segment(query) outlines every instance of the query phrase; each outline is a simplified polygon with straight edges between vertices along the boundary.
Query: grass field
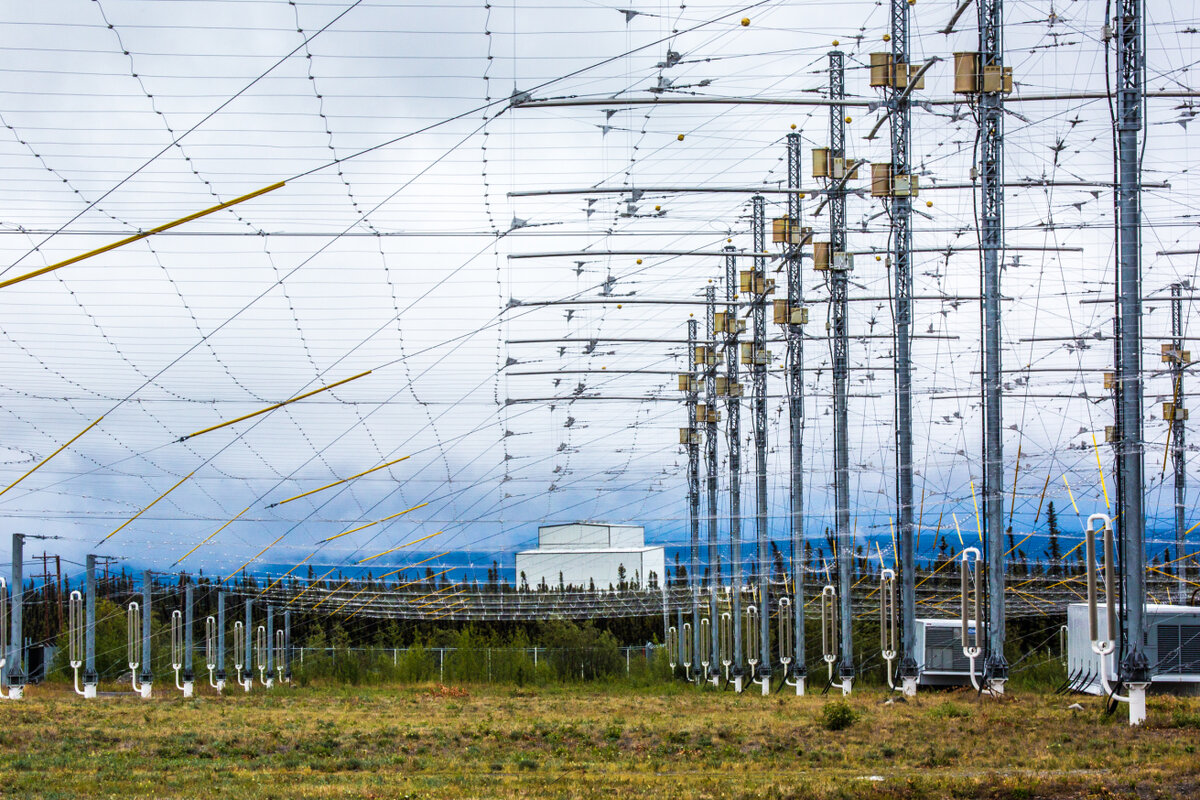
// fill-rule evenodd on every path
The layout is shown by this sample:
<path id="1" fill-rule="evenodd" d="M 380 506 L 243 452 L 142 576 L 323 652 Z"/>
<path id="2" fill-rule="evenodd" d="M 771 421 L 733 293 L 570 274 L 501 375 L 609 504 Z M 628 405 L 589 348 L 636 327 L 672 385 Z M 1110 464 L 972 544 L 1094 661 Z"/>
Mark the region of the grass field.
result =
<path id="1" fill-rule="evenodd" d="M 31 687 L 24 702 L 0 704 L 0 797 L 219 797 L 680 798 L 1200 797 L 1200 700 L 1152 699 L 1148 726 L 1131 731 L 1121 714 L 1105 719 L 1095 698 L 1082 698 L 1083 711 L 1067 710 L 1077 698 L 1025 694 L 996 701 L 965 692 L 925 694 L 907 703 L 884 704 L 885 694 L 871 689 L 849 699 L 850 725 L 834 731 L 841 701 L 830 697 L 744 696 L 668 686 L 653 691 L 599 686 L 561 688 L 443 687 L 436 685 L 391 688 L 307 688 L 182 700 L 173 689 L 148 703 L 129 696 L 84 702 L 64 687 Z"/>

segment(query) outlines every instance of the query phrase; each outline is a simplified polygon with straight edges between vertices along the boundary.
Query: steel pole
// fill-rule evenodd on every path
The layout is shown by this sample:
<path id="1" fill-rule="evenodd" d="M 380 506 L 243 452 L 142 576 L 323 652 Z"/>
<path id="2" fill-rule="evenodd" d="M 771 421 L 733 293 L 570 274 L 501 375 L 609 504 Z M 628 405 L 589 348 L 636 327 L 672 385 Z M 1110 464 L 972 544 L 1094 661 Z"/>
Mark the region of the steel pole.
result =
<path id="1" fill-rule="evenodd" d="M 711 654 L 710 677 L 714 677 L 719 673 L 718 609 L 717 594 L 721 581 L 721 569 L 717 521 L 718 513 L 718 465 L 717 460 L 718 444 L 715 414 L 716 392 L 715 388 L 716 364 L 707 362 L 704 366 L 706 408 L 707 412 L 705 427 L 705 467 L 708 513 L 708 555 L 709 569 Z M 713 332 L 715 321 L 715 290 L 710 284 L 706 290 L 706 326 L 708 362 L 715 362 L 716 338 Z"/>
<path id="2" fill-rule="evenodd" d="M 12 581 L 10 587 L 12 608 L 11 613 L 10 641 L 6 668 L 8 686 L 18 689 L 25 684 L 23 626 L 23 554 L 24 534 L 14 533 L 12 537 Z"/>
<path id="3" fill-rule="evenodd" d="M 1186 545 L 1185 541 L 1186 463 L 1185 421 L 1180 415 L 1185 408 L 1183 387 L 1184 367 L 1182 334 L 1183 330 L 1181 285 L 1177 283 L 1171 286 L 1172 337 L 1172 357 L 1173 397 L 1175 414 L 1171 424 L 1174 479 L 1175 524 L 1176 544 L 1174 556 L 1176 563 L 1176 574 L 1181 592 L 1187 588 L 1188 572 L 1184 557 Z"/>
<path id="4" fill-rule="evenodd" d="M 95 667 L 95 618 L 97 597 L 96 576 L 96 555 L 88 554 L 85 560 L 86 580 L 85 613 L 85 661 L 82 681 L 85 686 L 93 686 L 98 684 L 98 676 Z"/>
<path id="5" fill-rule="evenodd" d="M 291 610 L 285 610 L 284 615 L 284 677 L 289 683 L 292 679 L 292 654 L 291 631 Z"/>
<path id="6" fill-rule="evenodd" d="M 787 365 L 790 465 L 791 541 L 792 548 L 791 575 L 793 590 L 793 612 L 794 658 L 791 672 L 795 679 L 801 680 L 807 676 L 804 618 L 804 542 L 803 444 L 804 422 L 803 348 L 803 327 L 801 322 L 794 321 L 793 313 L 802 314 L 804 299 L 802 276 L 801 245 L 791 231 L 800 231 L 801 200 L 798 193 L 788 193 L 787 198 L 789 232 L 784 245 L 788 283 L 788 313 L 785 331 L 787 342 Z M 789 186 L 799 187 L 802 161 L 801 138 L 797 132 L 787 135 L 787 155 Z"/>
<path id="7" fill-rule="evenodd" d="M 899 564 L 902 612 L 900 676 L 909 677 L 916 675 L 915 642 L 915 577 L 913 504 L 911 338 L 913 280 L 911 259 L 912 247 L 912 199 L 906 194 L 899 196 L 893 191 L 890 198 L 892 222 L 891 258 L 894 282 L 895 310 L 894 327 L 895 345 L 897 522 L 899 530 Z M 910 155 L 910 103 L 905 91 L 892 79 L 887 90 L 887 101 L 891 111 L 892 176 L 911 174 Z M 891 37 L 893 65 L 907 65 L 909 57 L 909 5 L 907 0 L 891 0 Z M 895 67 L 894 76 L 901 67 Z"/>
<path id="8" fill-rule="evenodd" d="M 765 280 L 766 258 L 754 255 L 754 268 L 755 282 L 752 307 L 754 352 L 752 360 L 756 495 L 756 520 L 760 661 L 759 674 L 765 681 L 771 674 L 770 641 L 770 575 L 769 552 L 767 467 L 767 365 L 765 360 L 767 335 L 766 326 L 766 308 L 767 296 Z M 766 252 L 766 227 L 763 195 L 755 195 L 752 199 L 752 225 L 753 247 L 755 253 Z"/>
<path id="9" fill-rule="evenodd" d="M 184 635 L 184 659 L 182 680 L 185 684 L 194 682 L 193 653 L 194 646 L 193 629 L 194 587 L 189 578 L 184 591 L 184 624 L 185 628 Z"/>
<path id="10" fill-rule="evenodd" d="M 1116 30 L 1117 70 L 1117 125 L 1118 147 L 1117 203 L 1119 234 L 1117 253 L 1120 331 L 1117 377 L 1120 402 L 1119 457 L 1124 496 L 1120 511 L 1122 542 L 1121 566 L 1125 615 L 1124 650 L 1120 677 L 1127 683 L 1146 683 L 1150 668 L 1144 651 L 1145 557 L 1143 402 L 1143 378 L 1141 368 L 1141 182 L 1140 145 L 1142 118 L 1144 57 L 1142 28 L 1144 10 L 1141 0 L 1116 0 L 1113 22 Z"/>
<path id="11" fill-rule="evenodd" d="M 225 669 L 226 633 L 226 592 L 220 591 L 217 598 L 217 645 L 215 679 L 219 683 L 223 683 L 227 678 Z"/>
<path id="12" fill-rule="evenodd" d="M 700 635 L 700 562 L 699 517 L 700 492 L 699 481 L 699 445 L 695 438 L 699 430 L 696 420 L 696 408 L 698 403 L 697 378 L 695 351 L 697 343 L 697 322 L 694 318 L 688 320 L 687 328 L 688 348 L 688 388 L 686 401 L 688 424 L 688 440 L 686 447 L 688 462 L 688 502 L 690 554 L 689 579 L 692 607 L 692 644 L 693 670 L 698 671 L 701 648 Z"/>
<path id="13" fill-rule="evenodd" d="M 830 274 L 829 283 L 832 321 L 833 375 L 835 535 L 838 546 L 837 558 L 841 628 L 841 656 L 839 675 L 845 687 L 854 676 L 852 594 L 853 577 L 851 571 L 854 558 L 854 534 L 850 519 L 848 434 L 848 276 L 845 263 L 839 262 L 837 255 L 846 252 L 846 195 L 842 178 L 834 173 L 832 177 L 836 182 L 828 197 L 830 233 Z M 835 105 L 830 107 L 830 158 L 845 161 L 845 106 Z M 844 99 L 844 53 L 835 50 L 829 53 L 829 84 L 830 100 Z"/>
<path id="14" fill-rule="evenodd" d="M 1006 638 L 1005 599 L 1005 555 L 1001 343 L 1000 337 L 1001 309 L 1000 264 L 1005 243 L 1003 223 L 1003 85 L 990 86 L 981 80 L 979 115 L 980 162 L 980 213 L 983 284 L 983 488 L 985 547 L 987 552 L 989 604 L 985 677 L 994 690 L 1000 691 L 1009 674 L 1004 650 Z M 977 0 L 981 70 L 1003 67 L 1002 0 Z"/>
<path id="15" fill-rule="evenodd" d="M 153 578 L 150 570 L 144 570 L 143 575 L 142 612 L 142 668 L 139 680 L 142 685 L 149 686 L 153 684 L 153 675 L 151 645 L 152 601 Z"/>
<path id="16" fill-rule="evenodd" d="M 244 636 L 245 646 L 244 655 L 245 663 L 243 677 L 245 681 L 253 681 L 253 638 L 252 611 L 253 601 L 248 596 L 245 602 L 245 613 Z"/>
<path id="17" fill-rule="evenodd" d="M 729 534 L 731 546 L 731 609 L 733 633 L 732 676 L 739 679 L 743 674 L 741 610 L 742 574 L 740 488 L 741 468 L 740 413 L 739 338 L 737 320 L 738 306 L 732 302 L 726 306 L 724 341 L 726 368 L 726 435 L 729 471 Z M 735 301 L 738 295 L 738 279 L 734 249 L 731 244 L 726 247 L 725 268 L 726 300 Z"/>

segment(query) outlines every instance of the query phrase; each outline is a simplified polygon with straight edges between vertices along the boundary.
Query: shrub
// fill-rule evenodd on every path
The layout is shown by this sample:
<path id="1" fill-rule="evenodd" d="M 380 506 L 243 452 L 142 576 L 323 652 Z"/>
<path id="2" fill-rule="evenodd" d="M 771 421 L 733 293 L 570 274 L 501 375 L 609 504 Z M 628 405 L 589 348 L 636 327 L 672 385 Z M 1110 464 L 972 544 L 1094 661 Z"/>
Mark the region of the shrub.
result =
<path id="1" fill-rule="evenodd" d="M 822 725 L 826 730 L 835 731 L 846 729 L 854 723 L 856 714 L 846 701 L 837 701 L 827 704 L 822 710 Z"/>

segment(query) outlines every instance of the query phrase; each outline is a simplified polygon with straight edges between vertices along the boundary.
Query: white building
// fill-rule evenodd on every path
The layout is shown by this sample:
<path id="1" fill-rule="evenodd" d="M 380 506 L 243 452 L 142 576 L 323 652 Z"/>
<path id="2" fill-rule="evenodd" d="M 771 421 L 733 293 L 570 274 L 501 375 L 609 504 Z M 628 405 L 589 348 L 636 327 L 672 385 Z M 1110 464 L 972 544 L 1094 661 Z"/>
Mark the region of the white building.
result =
<path id="1" fill-rule="evenodd" d="M 645 588 L 652 583 L 660 588 L 665 580 L 665 552 L 663 547 L 645 547 L 643 527 L 594 523 L 572 523 L 540 526 L 538 530 L 538 549 L 517 552 L 516 558 L 517 586 L 535 590 L 543 584 L 552 589 L 568 586 L 586 589 L 606 590 L 620 585 L 622 567 L 626 584 Z"/>

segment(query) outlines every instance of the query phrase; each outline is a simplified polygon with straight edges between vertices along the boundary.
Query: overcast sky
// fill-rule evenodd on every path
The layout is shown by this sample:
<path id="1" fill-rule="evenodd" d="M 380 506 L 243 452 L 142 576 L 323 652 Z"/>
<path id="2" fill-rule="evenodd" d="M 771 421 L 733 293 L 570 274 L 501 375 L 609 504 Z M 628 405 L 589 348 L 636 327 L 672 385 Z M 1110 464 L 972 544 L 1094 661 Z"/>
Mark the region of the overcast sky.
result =
<path id="1" fill-rule="evenodd" d="M 63 537 L 45 548 L 75 558 L 96 551 L 162 570 L 221 528 L 177 569 L 287 568 L 305 558 L 316 568 L 346 565 L 435 533 L 434 537 L 371 562 L 391 569 L 443 550 L 511 551 L 533 544 L 538 522 L 587 519 L 644 524 L 653 543 L 686 541 L 685 465 L 676 430 L 687 422 L 671 373 L 685 366 L 686 305 L 527 306 L 528 302 L 621 295 L 639 299 L 695 300 L 724 269 L 719 258 L 652 256 L 659 249 L 749 248 L 748 194 L 646 193 L 509 197 L 509 192 L 594 187 L 779 187 L 784 180 L 784 138 L 794 124 L 804 139 L 804 183 L 810 186 L 809 149 L 828 143 L 824 107 L 627 105 L 507 109 L 514 90 L 540 97 L 822 97 L 833 40 L 846 55 L 848 95 L 876 100 L 865 66 L 887 28 L 886 7 L 874 2 L 652 3 L 471 3 L 67 0 L 2 5 L 5 46 L 0 52 L 0 240 L 7 279 L 283 180 L 286 187 L 172 231 L 0 291 L 1 484 L 6 487 L 101 416 L 103 421 L 1 498 L 9 531 Z M 1103 374 L 1111 365 L 1109 302 L 1112 257 L 1112 136 L 1105 99 L 1013 102 L 1007 115 L 1007 178 L 1072 184 L 1008 190 L 1004 341 L 1006 375 L 1004 468 L 1018 536 L 1031 531 L 1044 494 L 1070 520 L 1069 483 L 1082 516 L 1105 506 L 1093 437 L 1112 493 Z M 965 537 L 977 536 L 971 486 L 980 487 L 979 310 L 973 300 L 917 302 L 915 355 L 917 488 L 926 551 L 957 514 Z M 895 494 L 889 302 L 890 279 L 885 262 L 860 254 L 852 280 L 852 334 L 874 334 L 851 344 L 852 497 L 856 528 L 888 552 Z M 978 253 L 937 251 L 975 244 L 973 193 L 936 184 L 969 184 L 976 125 L 967 106 L 936 105 L 913 110 L 913 154 L 923 186 L 916 216 L 916 295 L 977 297 Z M 1198 270 L 1190 98 L 1148 101 L 1143 285 L 1151 296 Z M 1104 3 L 1007 2 L 1005 41 L 1019 96 L 1105 91 Z M 808 534 L 822 540 L 831 505 L 830 353 L 825 341 L 806 345 Z M 1172 540 L 1170 472 L 1160 480 L 1166 429 L 1159 404 L 1171 391 L 1158 356 L 1170 310 L 1152 302 L 1145 318 L 1147 471 L 1154 540 Z M 1199 23 L 1192 3 L 1148 5 L 1149 89 L 1189 91 Z M 920 99 L 952 99 L 952 52 L 976 48 L 974 8 L 943 35 L 956 1 L 922 0 L 912 10 L 914 60 L 938 57 Z M 771 536 L 787 538 L 787 432 L 781 373 L 771 373 Z M 878 200 L 850 199 L 851 249 L 887 248 L 887 217 Z M 850 155 L 887 161 L 888 132 L 865 141 L 880 112 L 851 109 Z M 369 370 L 370 375 L 264 415 L 181 442 L 179 437 Z M 805 270 L 813 336 L 825 334 L 821 276 Z M 510 256 L 574 250 L 645 250 L 645 255 L 518 259 Z M 277 507 L 272 504 L 407 455 L 391 467 Z M 744 449 L 743 509 L 753 508 L 752 451 Z M 321 546 L 322 539 L 422 506 Z M 102 544 L 98 543 L 186 477 L 183 483 Z M 805 224 L 828 230 L 809 198 Z M 782 215 L 782 195 L 768 195 L 768 217 Z"/>

